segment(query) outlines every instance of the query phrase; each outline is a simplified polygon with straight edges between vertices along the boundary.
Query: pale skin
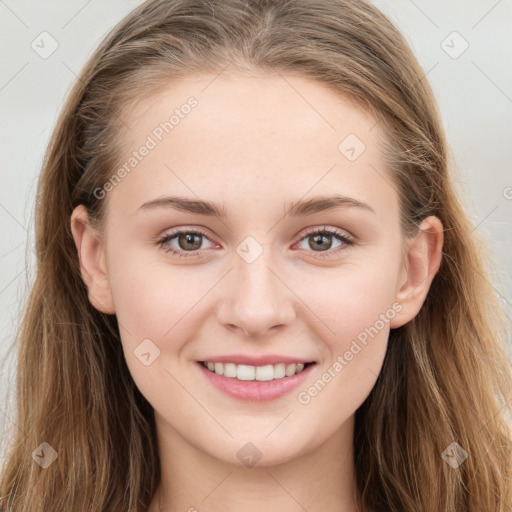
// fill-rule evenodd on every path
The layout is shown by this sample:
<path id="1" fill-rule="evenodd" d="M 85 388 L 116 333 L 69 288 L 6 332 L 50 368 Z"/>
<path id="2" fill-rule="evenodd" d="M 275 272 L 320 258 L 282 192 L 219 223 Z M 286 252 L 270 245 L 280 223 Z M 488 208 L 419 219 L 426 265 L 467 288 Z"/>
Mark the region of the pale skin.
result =
<path id="1" fill-rule="evenodd" d="M 199 103 L 108 195 L 107 222 L 103 234 L 90 227 L 84 206 L 76 207 L 71 217 L 72 230 L 91 303 L 100 311 L 117 315 L 125 357 L 134 381 L 155 410 L 162 477 L 148 512 L 206 511 L 211 512 L 277 510 L 284 512 L 356 511 L 353 454 L 354 415 L 375 384 L 385 355 L 390 329 L 404 325 L 418 314 L 442 259 L 443 227 L 436 217 L 426 218 L 416 238 L 405 239 L 400 229 L 398 194 L 391 185 L 377 139 L 380 128 L 375 118 L 356 104 L 315 82 L 297 76 L 224 74 L 220 76 L 193 76 L 169 84 L 168 88 L 128 109 L 124 120 L 129 128 L 120 134 L 128 158 L 171 113 L 193 95 Z M 220 393 L 199 375 L 196 361 L 231 353 L 296 355 L 317 362 L 304 385 L 279 399 L 260 403 L 244 402 Z M 306 405 L 298 401 L 297 394 L 310 388 L 350 347 L 359 334 L 375 324 L 381 314 L 391 316 L 358 354 Z M 226 218 L 161 207 L 138 209 L 146 202 L 168 195 L 213 202 L 226 208 Z M 292 202 L 336 195 L 348 196 L 371 207 L 343 206 L 307 215 L 283 217 L 284 209 Z M 337 147 L 348 134 L 356 134 L 367 148 L 355 161 L 349 161 Z M 159 247 L 156 241 L 176 228 L 205 232 L 191 246 L 177 236 Z M 159 357 L 146 367 L 133 352 L 147 338 L 161 351 Z M 250 235 L 263 250 L 250 264 L 237 253 L 236 248 Z M 335 230 L 354 241 L 348 246 L 330 234 L 320 247 L 311 240 L 313 228 Z M 236 454 L 250 441 L 262 455 L 255 466 L 246 466 Z M 186 255 L 182 258 L 165 251 L 167 246 Z"/>

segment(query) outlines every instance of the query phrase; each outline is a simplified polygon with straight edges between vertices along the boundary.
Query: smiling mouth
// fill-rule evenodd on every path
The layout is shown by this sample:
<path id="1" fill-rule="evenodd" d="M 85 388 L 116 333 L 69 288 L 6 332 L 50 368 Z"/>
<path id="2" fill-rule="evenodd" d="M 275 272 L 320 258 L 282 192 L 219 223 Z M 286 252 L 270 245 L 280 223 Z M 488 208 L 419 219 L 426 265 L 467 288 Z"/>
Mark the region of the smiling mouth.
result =
<path id="1" fill-rule="evenodd" d="M 199 361 L 203 366 L 213 373 L 226 377 L 236 379 L 242 381 L 271 381 L 293 376 L 302 372 L 306 368 L 317 363 L 314 362 L 285 364 L 287 363 L 280 363 L 272 365 L 254 366 L 242 364 Z"/>

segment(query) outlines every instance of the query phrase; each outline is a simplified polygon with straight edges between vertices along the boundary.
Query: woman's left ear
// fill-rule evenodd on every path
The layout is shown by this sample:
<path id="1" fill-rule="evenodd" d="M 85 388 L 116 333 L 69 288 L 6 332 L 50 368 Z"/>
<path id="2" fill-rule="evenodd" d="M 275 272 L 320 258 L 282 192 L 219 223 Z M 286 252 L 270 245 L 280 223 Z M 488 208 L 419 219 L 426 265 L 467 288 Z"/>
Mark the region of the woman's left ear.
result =
<path id="1" fill-rule="evenodd" d="M 406 252 L 397 286 L 396 302 L 402 305 L 402 309 L 393 319 L 390 323 L 390 328 L 398 328 L 410 321 L 418 314 L 425 300 L 433 280 L 441 264 L 443 241 L 443 226 L 440 220 L 434 216 L 429 216 L 421 223 L 419 233 L 413 238 L 406 241 Z"/>

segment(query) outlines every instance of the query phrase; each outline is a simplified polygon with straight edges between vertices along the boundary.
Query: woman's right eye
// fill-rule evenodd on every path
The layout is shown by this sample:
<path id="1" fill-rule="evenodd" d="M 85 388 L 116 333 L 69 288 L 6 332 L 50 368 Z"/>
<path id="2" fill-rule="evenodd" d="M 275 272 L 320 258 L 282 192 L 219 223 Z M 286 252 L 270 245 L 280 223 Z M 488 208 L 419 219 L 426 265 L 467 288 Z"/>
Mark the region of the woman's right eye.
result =
<path id="1" fill-rule="evenodd" d="M 204 239 L 209 240 L 205 233 L 194 230 L 180 230 L 167 234 L 156 242 L 157 244 L 162 247 L 164 251 L 180 257 L 187 257 L 196 255 L 196 252 L 202 249 L 203 241 Z M 177 246 L 170 243 L 176 241 Z"/>

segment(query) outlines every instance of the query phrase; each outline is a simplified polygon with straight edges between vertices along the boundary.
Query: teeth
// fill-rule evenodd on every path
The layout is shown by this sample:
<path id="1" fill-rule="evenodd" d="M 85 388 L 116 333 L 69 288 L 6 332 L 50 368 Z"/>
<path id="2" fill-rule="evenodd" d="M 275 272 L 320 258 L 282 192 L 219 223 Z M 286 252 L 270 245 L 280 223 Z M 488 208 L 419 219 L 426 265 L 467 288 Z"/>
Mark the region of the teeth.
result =
<path id="1" fill-rule="evenodd" d="M 236 365 L 232 363 L 226 363 L 222 366 L 224 366 L 224 376 L 227 377 L 233 378 L 237 377 L 237 365 Z"/>
<path id="2" fill-rule="evenodd" d="M 260 381 L 268 381 L 292 376 L 301 372 L 306 365 L 302 363 L 294 364 L 288 364 L 280 363 L 273 365 L 258 366 L 242 365 L 244 364 L 237 365 L 233 363 L 221 363 L 203 362 L 202 364 L 211 371 L 219 375 L 223 375 L 230 378 L 236 378 L 239 380 L 251 381 L 255 380 Z"/>
<path id="3" fill-rule="evenodd" d="M 255 375 L 256 369 L 254 366 L 242 365 L 232 365 L 236 367 L 236 371 L 234 377 L 235 377 L 240 380 L 253 380 L 255 379 Z M 226 363 L 225 366 L 227 366 L 231 363 Z"/>
<path id="4" fill-rule="evenodd" d="M 285 374 L 286 366 L 284 363 L 280 363 L 275 365 L 274 366 L 274 373 L 273 378 L 275 378 L 276 379 L 285 377 L 286 373 Z"/>

